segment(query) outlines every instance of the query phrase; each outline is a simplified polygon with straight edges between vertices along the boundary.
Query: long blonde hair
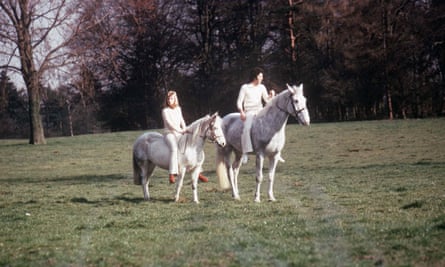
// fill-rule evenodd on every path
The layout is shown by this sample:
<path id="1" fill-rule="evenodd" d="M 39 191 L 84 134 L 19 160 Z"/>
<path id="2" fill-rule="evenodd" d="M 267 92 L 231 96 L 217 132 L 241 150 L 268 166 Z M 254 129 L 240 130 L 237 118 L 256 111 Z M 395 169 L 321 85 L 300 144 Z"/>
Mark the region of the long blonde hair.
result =
<path id="1" fill-rule="evenodd" d="M 174 108 L 178 106 L 179 106 L 179 102 L 176 91 L 170 90 L 169 92 L 168 90 L 165 101 L 165 106 L 167 107 Z M 167 100 L 172 96 L 174 96 L 174 100 L 172 104 L 173 105 L 169 105 L 169 101 Z"/>

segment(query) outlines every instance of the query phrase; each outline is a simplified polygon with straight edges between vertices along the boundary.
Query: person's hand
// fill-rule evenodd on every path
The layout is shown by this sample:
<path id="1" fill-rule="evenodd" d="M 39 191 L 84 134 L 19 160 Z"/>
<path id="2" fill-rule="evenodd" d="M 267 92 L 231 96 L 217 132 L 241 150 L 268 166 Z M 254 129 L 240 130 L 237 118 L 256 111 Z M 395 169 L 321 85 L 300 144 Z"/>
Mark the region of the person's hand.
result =
<path id="1" fill-rule="evenodd" d="M 244 111 L 240 111 L 240 119 L 243 121 L 247 120 L 246 119 L 246 113 L 245 115 Z"/>

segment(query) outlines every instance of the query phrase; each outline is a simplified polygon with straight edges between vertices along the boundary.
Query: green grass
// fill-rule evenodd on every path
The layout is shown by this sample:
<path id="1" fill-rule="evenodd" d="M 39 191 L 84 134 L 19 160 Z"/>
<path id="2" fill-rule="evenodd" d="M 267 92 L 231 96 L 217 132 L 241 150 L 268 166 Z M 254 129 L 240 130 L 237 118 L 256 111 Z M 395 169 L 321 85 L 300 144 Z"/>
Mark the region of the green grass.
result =
<path id="1" fill-rule="evenodd" d="M 48 146 L 28 146 L 26 140 L 0 140 L 0 266 L 268 266 L 444 266 L 445 260 L 445 119 L 429 119 L 423 120 L 355 122 L 314 124 L 309 128 L 293 125 L 287 125 L 286 146 L 282 153 L 286 161 L 278 165 L 275 186 L 275 195 L 278 201 L 273 203 L 266 201 L 267 180 L 262 187 L 262 203 L 253 203 L 255 185 L 253 156 L 239 174 L 241 202 L 232 200 L 231 193 L 218 190 L 213 164 L 215 155 L 213 145 L 206 144 L 205 174 L 211 179 L 209 183 L 199 185 L 200 205 L 193 204 L 190 185 L 186 184 L 182 191 L 180 204 L 172 202 L 175 187 L 168 183 L 167 171 L 156 169 L 150 191 L 153 201 L 143 202 L 141 188 L 132 184 L 131 155 L 132 143 L 141 132 L 126 132 L 48 139 Z"/>

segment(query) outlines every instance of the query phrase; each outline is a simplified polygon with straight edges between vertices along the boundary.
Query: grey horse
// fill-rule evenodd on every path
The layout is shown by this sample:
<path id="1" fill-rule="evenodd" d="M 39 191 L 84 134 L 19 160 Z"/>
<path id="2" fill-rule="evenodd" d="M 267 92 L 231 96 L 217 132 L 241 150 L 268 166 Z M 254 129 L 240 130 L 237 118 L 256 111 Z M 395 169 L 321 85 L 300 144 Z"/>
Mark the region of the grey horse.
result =
<path id="1" fill-rule="evenodd" d="M 176 183 L 176 188 L 175 201 L 179 201 L 179 196 L 183 183 L 185 173 L 191 172 L 193 196 L 193 201 L 199 203 L 197 190 L 198 176 L 205 158 L 203 147 L 207 138 L 220 146 L 224 146 L 226 142 L 221 126 L 221 117 L 216 113 L 211 116 L 208 115 L 194 122 L 186 128 L 186 133 L 181 136 L 178 142 L 179 179 Z M 156 166 L 168 170 L 170 155 L 170 149 L 166 143 L 163 135 L 157 132 L 147 132 L 138 137 L 133 146 L 133 169 L 134 183 L 142 186 L 145 201 L 150 199 L 148 187 L 150 178 Z"/>
<path id="2" fill-rule="evenodd" d="M 291 86 L 287 85 L 287 89 L 276 96 L 257 114 L 253 120 L 251 131 L 251 138 L 254 151 L 252 153 L 256 155 L 256 181 L 255 202 L 260 202 L 260 187 L 263 180 L 263 166 L 265 157 L 269 158 L 269 186 L 268 195 L 270 201 L 275 201 L 273 190 L 276 166 L 281 159 L 281 151 L 285 144 L 285 128 L 289 115 L 295 116 L 300 124 L 308 126 L 310 123 L 309 113 L 306 104 L 306 99 L 303 94 L 303 83 L 298 86 Z M 233 199 L 239 200 L 238 177 L 242 152 L 241 147 L 241 138 L 243 126 L 239 113 L 232 113 L 223 117 L 222 127 L 227 142 L 227 146 L 217 148 L 216 163 L 216 170 L 219 180 L 220 186 L 231 186 Z M 230 161 L 230 157 L 233 151 L 236 156 L 232 164 Z M 229 178 L 230 185 L 226 182 Z"/>

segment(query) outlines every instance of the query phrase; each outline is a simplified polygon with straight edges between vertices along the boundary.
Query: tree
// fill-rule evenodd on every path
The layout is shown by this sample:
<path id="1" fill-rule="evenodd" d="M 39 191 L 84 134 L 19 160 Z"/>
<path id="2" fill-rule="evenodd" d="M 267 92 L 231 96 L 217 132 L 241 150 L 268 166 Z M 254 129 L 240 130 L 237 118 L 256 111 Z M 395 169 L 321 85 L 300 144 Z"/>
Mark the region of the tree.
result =
<path id="1" fill-rule="evenodd" d="M 50 70 L 59 69 L 68 63 L 69 55 L 65 48 L 77 31 L 79 26 L 76 15 L 76 1 L 60 0 L 47 1 L 43 0 L 9 0 L 0 2 L 0 40 L 3 44 L 0 49 L 0 55 L 8 57 L 8 64 L 0 67 L 20 73 L 24 81 L 28 96 L 30 131 L 29 144 L 46 144 L 41 114 L 41 91 L 43 80 Z"/>

